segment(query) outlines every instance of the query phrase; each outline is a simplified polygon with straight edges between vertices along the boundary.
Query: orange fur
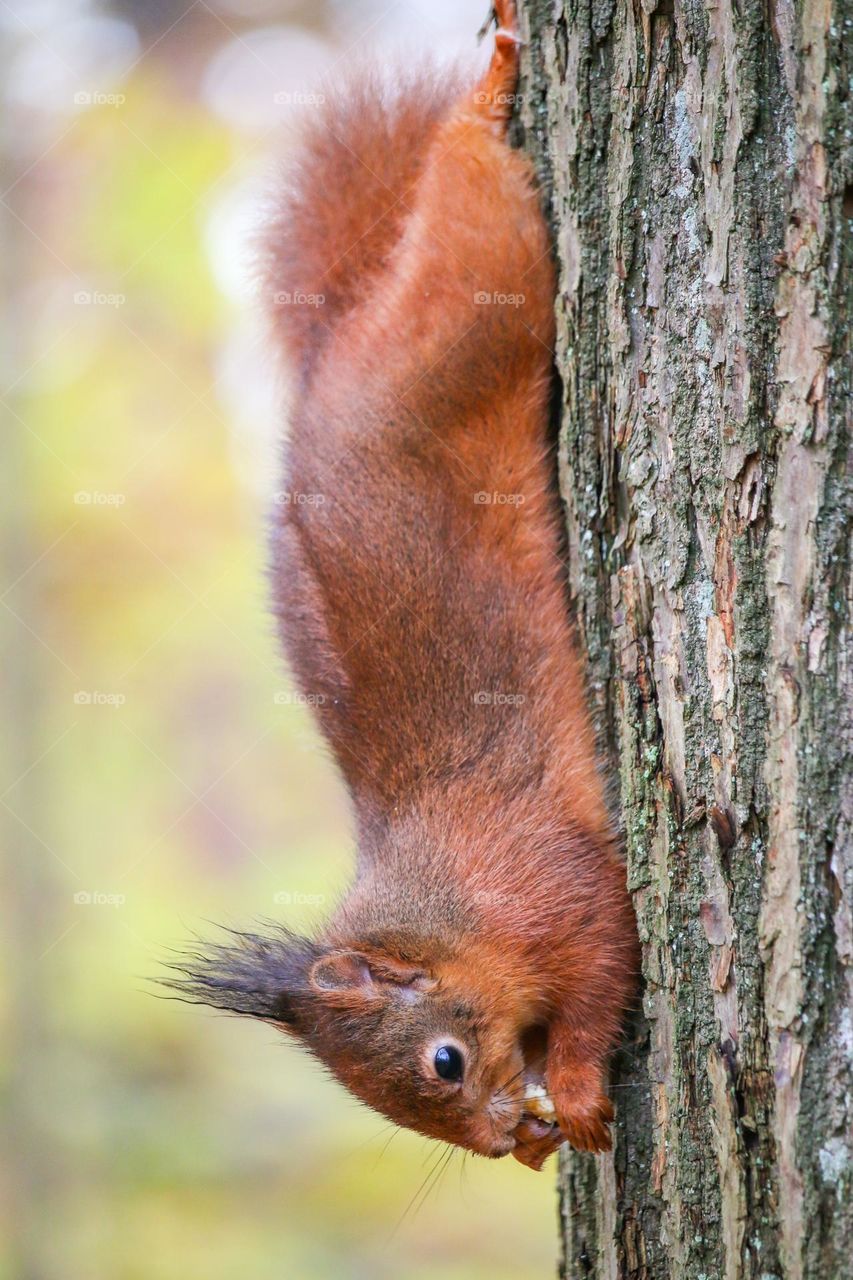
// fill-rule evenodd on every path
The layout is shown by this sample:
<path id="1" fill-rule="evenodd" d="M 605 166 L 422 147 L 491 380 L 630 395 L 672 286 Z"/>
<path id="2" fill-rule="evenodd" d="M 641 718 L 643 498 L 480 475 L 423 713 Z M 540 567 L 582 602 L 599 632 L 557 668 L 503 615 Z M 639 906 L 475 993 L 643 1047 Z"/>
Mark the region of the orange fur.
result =
<path id="1" fill-rule="evenodd" d="M 513 1153 L 534 1168 L 565 1138 L 584 1151 L 610 1147 L 606 1065 L 637 978 L 637 932 L 596 763 L 594 738 L 566 607 L 548 419 L 552 365 L 554 276 L 548 237 L 528 163 L 504 138 L 518 68 L 514 12 L 503 0 L 493 62 L 478 87 L 449 95 L 441 81 L 413 76 L 389 99 L 366 80 L 311 125 L 296 182 L 268 237 L 267 286 L 298 384 L 285 488 L 292 495 L 275 528 L 275 591 L 286 647 L 302 690 L 312 696 L 353 798 L 359 837 L 358 874 L 349 895 L 316 941 L 248 938 L 189 969 L 182 989 L 219 1005 L 273 1020 L 302 1038 L 356 1094 L 400 1123 L 487 1154 Z M 531 1042 L 538 1044 L 560 1131 L 532 1121 L 513 1082 L 532 1062 Z M 465 1046 L 466 1080 L 454 1094 L 430 1077 L 429 1045 L 445 1034 Z"/>

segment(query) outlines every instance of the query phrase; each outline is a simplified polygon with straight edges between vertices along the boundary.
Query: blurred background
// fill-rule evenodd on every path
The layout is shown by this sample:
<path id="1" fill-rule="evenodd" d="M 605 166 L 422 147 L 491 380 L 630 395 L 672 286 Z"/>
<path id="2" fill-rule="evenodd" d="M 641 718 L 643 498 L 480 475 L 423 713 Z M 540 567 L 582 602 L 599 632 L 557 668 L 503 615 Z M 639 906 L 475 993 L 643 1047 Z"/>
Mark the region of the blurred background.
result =
<path id="1" fill-rule="evenodd" d="M 301 112 L 355 60 L 474 52 L 488 0 L 0 0 L 4 105 L 2 118 L 4 562 L 2 587 L 3 733 L 2 1006 L 3 1171 L 0 1275 L 17 1280 L 220 1280 L 296 1277 L 523 1280 L 553 1273 L 555 1245 L 553 1176 L 455 1154 L 435 1185 L 444 1148 L 392 1128 L 357 1104 L 273 1030 L 156 998 L 144 978 L 192 931 L 269 916 L 309 929 L 348 879 L 353 843 L 345 795 L 304 708 L 293 699 L 266 607 L 265 517 L 276 490 L 282 408 L 258 327 L 247 246 L 275 157 L 287 156 Z"/>

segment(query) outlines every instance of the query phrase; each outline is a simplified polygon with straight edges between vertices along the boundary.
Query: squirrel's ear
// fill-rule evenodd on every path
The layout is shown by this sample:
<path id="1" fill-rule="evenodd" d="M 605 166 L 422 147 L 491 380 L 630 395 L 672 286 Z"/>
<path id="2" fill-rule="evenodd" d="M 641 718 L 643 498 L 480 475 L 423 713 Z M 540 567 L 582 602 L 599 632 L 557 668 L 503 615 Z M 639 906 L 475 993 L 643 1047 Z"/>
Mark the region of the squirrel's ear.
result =
<path id="1" fill-rule="evenodd" d="M 184 955 L 179 962 L 168 966 L 175 975 L 161 982 L 188 1001 L 277 1023 L 297 1032 L 298 1015 L 306 996 L 306 975 L 319 950 L 311 941 L 280 928 L 270 936 L 229 931 L 232 941 L 225 945 L 203 943 L 198 950 Z"/>
<path id="2" fill-rule="evenodd" d="M 314 991 L 321 994 L 363 990 L 367 992 L 374 985 L 370 970 L 364 956 L 354 952 L 332 952 L 315 961 L 309 972 L 309 982 Z"/>
<path id="3" fill-rule="evenodd" d="M 337 1002 L 381 998 L 388 995 L 392 987 L 405 996 L 430 989 L 434 984 L 421 969 L 386 955 L 365 954 L 353 951 L 332 951 L 316 960 L 309 971 L 309 984 L 317 994 Z"/>

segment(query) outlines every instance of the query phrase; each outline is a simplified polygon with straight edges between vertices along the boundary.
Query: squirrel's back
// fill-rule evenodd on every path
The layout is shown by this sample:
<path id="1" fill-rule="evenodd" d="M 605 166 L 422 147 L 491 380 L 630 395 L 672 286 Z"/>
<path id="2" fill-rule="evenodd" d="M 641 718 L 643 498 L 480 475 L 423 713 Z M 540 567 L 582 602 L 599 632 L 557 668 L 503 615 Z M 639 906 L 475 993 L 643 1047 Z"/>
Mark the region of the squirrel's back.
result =
<path id="1" fill-rule="evenodd" d="M 285 493 L 275 533 L 275 590 L 286 651 L 348 783 L 359 827 L 359 879 L 335 928 L 349 936 L 366 925 L 382 934 L 415 912 L 433 938 L 443 935 L 448 901 L 490 904 L 474 963 L 488 966 L 486 938 L 501 939 L 518 966 L 533 961 L 542 992 L 585 982 L 575 1013 L 612 1002 L 594 1034 L 602 1043 L 613 1036 L 635 937 L 626 927 L 624 875 L 600 777 L 583 676 L 568 613 L 550 413 L 553 362 L 555 278 L 549 237 L 529 159 L 506 144 L 507 119 L 514 99 L 517 47 L 502 33 L 486 79 L 458 95 L 421 76 L 371 107 L 356 86 L 341 109 L 330 103 L 308 134 L 296 215 L 273 226 L 274 266 L 291 294 L 294 271 L 313 281 L 333 281 L 327 297 L 281 304 L 296 361 Z M 363 196 L 328 204 L 330 176 L 359 187 L 363 147 L 380 135 L 400 153 L 371 157 Z M 619 921 L 619 942 L 597 946 L 607 918 Z M 315 226 L 310 211 L 319 204 L 324 218 Z"/>
<path id="2" fill-rule="evenodd" d="M 382 96 L 362 81 L 310 121 L 296 180 L 269 232 L 268 289 L 295 374 L 284 504 L 275 532 L 275 585 L 285 644 L 303 690 L 311 699 L 361 810 L 380 809 L 417 787 L 443 787 L 486 767 L 489 787 L 518 788 L 519 778 L 559 771 L 574 781 L 580 812 L 600 831 L 608 825 L 594 766 L 594 745 L 567 620 L 548 423 L 553 333 L 553 269 L 547 233 L 527 158 L 509 149 L 472 91 L 468 110 L 460 109 L 455 87 L 421 74 Z M 576 750 L 566 761 L 555 738 L 558 728 Z"/>

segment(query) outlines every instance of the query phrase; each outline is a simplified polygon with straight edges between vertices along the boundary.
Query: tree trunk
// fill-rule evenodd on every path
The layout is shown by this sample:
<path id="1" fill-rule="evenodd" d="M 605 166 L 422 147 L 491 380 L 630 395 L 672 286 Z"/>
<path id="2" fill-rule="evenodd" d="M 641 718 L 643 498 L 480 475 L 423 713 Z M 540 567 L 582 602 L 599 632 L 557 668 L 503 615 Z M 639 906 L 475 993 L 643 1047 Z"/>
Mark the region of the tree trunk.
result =
<path id="1" fill-rule="evenodd" d="M 643 949 L 643 1002 L 612 1072 L 618 1112 L 613 1157 L 568 1155 L 560 1171 L 565 1277 L 691 1280 L 842 1280 L 853 1276 L 853 958 L 850 731 L 853 684 L 845 641 L 850 595 L 849 347 L 852 186 L 850 92 L 853 3 L 842 0 L 525 0 L 521 132 L 542 173 L 559 261 L 557 368 L 563 383 L 558 459 L 567 519 L 570 584 L 621 821 Z"/>

